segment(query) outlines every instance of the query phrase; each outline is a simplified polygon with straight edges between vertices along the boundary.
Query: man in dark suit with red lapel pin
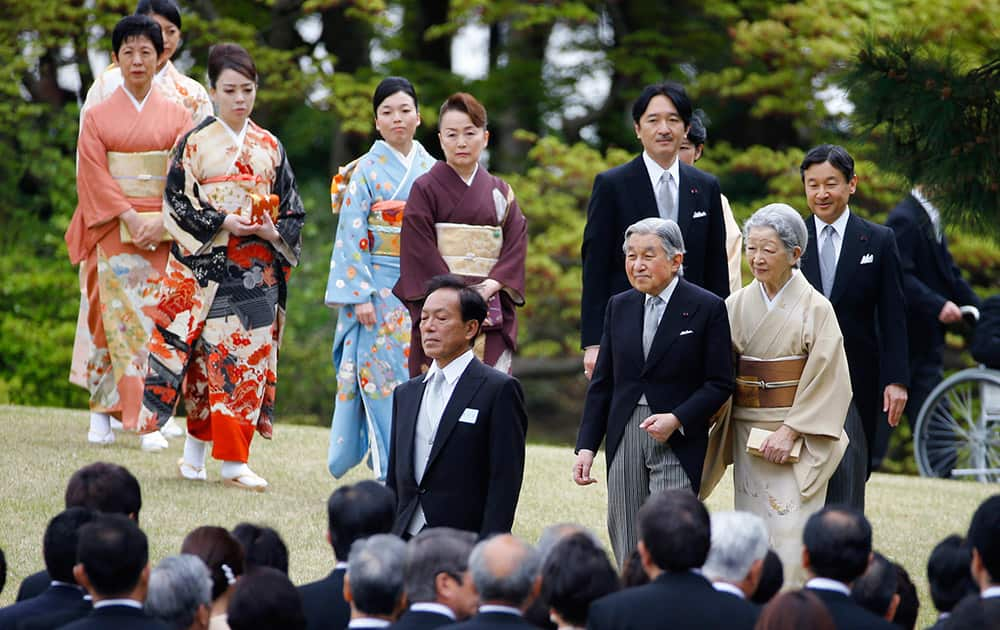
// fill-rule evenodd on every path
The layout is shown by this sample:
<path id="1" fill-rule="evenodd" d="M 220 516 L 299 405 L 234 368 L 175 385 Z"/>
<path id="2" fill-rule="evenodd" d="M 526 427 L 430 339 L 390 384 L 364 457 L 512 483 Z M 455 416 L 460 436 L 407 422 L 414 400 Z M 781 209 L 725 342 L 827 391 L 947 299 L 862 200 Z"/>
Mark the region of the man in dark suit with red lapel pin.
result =
<path id="1" fill-rule="evenodd" d="M 398 386 L 394 392 L 390 452 L 386 485 L 397 494 L 396 518 L 392 533 L 411 537 L 426 527 L 446 526 L 476 532 L 480 537 L 511 531 L 523 475 L 527 421 L 522 388 L 517 380 L 476 360 L 472 346 L 488 311 L 484 299 L 455 276 L 445 275 L 431 279 L 420 318 L 421 341 L 425 354 L 434 360 L 428 372 Z"/>
<path id="2" fill-rule="evenodd" d="M 633 105 L 634 130 L 643 147 L 643 153 L 627 163 L 599 174 L 595 179 L 589 205 L 582 246 L 583 282 L 581 304 L 581 344 L 585 351 L 584 370 L 589 379 L 596 363 L 606 305 L 611 297 L 630 288 L 624 270 L 624 257 L 617 243 L 627 227 L 644 218 L 657 217 L 674 220 L 680 227 L 684 240 L 690 247 L 685 257 L 685 279 L 724 298 L 729 295 L 729 274 L 725 240 L 726 233 L 719 182 L 715 177 L 678 160 L 678 152 L 692 120 L 692 105 L 682 85 L 672 82 L 646 86 Z"/>
<path id="3" fill-rule="evenodd" d="M 854 398 L 844 427 L 851 441 L 840 465 L 830 481 L 826 505 L 845 504 L 864 510 L 864 485 L 871 470 L 871 452 L 881 411 L 886 412 L 890 426 L 897 426 L 906 403 L 909 380 L 905 303 L 899 254 L 892 230 L 861 218 L 849 210 L 848 203 L 858 184 L 853 159 L 844 148 L 834 145 L 821 145 L 809 150 L 801 165 L 800 171 L 812 220 L 806 220 L 810 244 L 801 260 L 802 272 L 812 285 L 829 299 L 834 307 L 844 340 Z"/>

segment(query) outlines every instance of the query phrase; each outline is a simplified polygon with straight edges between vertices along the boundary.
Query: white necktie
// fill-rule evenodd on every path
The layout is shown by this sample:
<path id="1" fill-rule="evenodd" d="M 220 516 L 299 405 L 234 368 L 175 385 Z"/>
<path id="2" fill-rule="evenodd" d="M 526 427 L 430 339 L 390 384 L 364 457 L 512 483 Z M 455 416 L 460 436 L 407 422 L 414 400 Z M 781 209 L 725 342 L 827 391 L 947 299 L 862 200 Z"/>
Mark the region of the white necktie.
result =
<path id="1" fill-rule="evenodd" d="M 414 439 L 413 460 L 415 481 L 419 485 L 422 481 L 446 402 L 443 395 L 444 377 L 443 372 L 435 371 L 430 377 L 426 383 L 418 415 Z M 419 503 L 407 527 L 407 532 L 411 535 L 415 535 L 420 532 L 427 523 L 426 517 L 422 507 Z"/>
<path id="2" fill-rule="evenodd" d="M 824 295 L 829 299 L 835 279 L 836 263 L 836 256 L 834 239 L 838 236 L 836 231 L 832 225 L 826 225 L 822 232 L 825 237 L 823 244 L 820 251 L 820 263 L 821 279 Z"/>
<path id="3" fill-rule="evenodd" d="M 658 187 L 657 196 L 658 210 L 661 218 L 668 219 L 676 221 L 677 218 L 672 190 L 672 177 L 669 171 L 664 171 L 661 176 Z"/>
<path id="4" fill-rule="evenodd" d="M 651 296 L 647 298 L 644 319 L 642 340 L 644 357 L 648 357 L 659 323 L 660 317 L 660 308 L 664 301 L 658 296 Z"/>

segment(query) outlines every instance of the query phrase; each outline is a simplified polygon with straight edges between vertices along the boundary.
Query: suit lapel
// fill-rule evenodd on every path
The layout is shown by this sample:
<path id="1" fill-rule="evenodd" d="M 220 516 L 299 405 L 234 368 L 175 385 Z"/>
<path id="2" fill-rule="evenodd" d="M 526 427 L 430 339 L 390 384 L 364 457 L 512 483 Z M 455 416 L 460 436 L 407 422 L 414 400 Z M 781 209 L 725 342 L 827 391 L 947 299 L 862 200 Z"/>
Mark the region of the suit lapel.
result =
<path id="1" fill-rule="evenodd" d="M 690 289 L 682 277 L 678 282 L 662 316 L 651 346 L 649 354 L 645 361 L 642 374 L 646 373 L 651 367 L 657 365 L 684 329 L 684 323 L 697 311 L 697 305 L 690 302 Z"/>
<path id="2" fill-rule="evenodd" d="M 805 221 L 807 226 L 808 238 L 806 252 L 802 257 L 801 263 L 802 267 L 802 272 L 811 285 L 822 293 L 822 285 L 818 261 L 818 242 L 815 229 L 815 219 L 814 215 L 810 215 Z"/>
<path id="3" fill-rule="evenodd" d="M 623 300 L 620 307 L 621 311 L 615 333 L 624 333 L 617 337 L 624 340 L 624 351 L 630 365 L 641 365 L 644 360 L 642 341 L 642 335 L 644 319 L 645 299 L 645 294 L 637 290 L 633 289 L 628 299 Z M 634 334 L 634 331 L 639 331 L 639 334 Z"/>
<path id="4" fill-rule="evenodd" d="M 697 189 L 692 185 L 691 178 L 691 167 L 679 162 L 678 195 L 677 222 L 683 235 L 687 235 L 695 210 Z"/>
<path id="5" fill-rule="evenodd" d="M 845 231 L 839 259 L 837 265 L 833 285 L 830 296 L 830 302 L 835 305 L 854 278 L 862 257 L 868 249 L 870 238 L 870 234 L 860 219 L 855 214 L 851 212 Z"/>
<path id="6" fill-rule="evenodd" d="M 437 429 L 424 474 L 425 477 L 457 424 L 460 416 L 474 396 L 485 379 L 481 369 L 490 369 L 474 358 L 457 381 L 453 392 L 443 412 L 442 417 Z"/>
<path id="7" fill-rule="evenodd" d="M 629 165 L 626 178 L 628 182 L 627 189 L 628 193 L 631 198 L 634 214 L 637 218 L 658 217 L 659 212 L 649 173 L 640 153 Z M 616 234 L 616 238 L 621 236 Z"/>
<path id="8" fill-rule="evenodd" d="M 919 201 L 911 195 L 909 198 L 915 221 L 922 237 L 926 242 L 931 244 L 930 250 L 939 271 L 943 277 L 950 278 L 950 270 L 943 257 L 942 253 L 943 247 L 941 241 L 938 240 L 930 215 Z"/>

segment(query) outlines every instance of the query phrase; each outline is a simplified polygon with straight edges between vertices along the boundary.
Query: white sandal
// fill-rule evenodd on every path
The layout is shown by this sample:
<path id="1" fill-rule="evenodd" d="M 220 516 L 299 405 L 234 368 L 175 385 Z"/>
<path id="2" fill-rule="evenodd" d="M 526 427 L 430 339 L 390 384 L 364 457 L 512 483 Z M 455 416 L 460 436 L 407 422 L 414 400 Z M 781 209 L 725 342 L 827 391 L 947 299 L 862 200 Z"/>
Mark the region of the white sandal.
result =
<path id="1" fill-rule="evenodd" d="M 203 481 L 207 480 L 207 475 L 204 467 L 197 467 L 187 462 L 182 458 L 177 461 L 178 475 L 182 478 L 188 480 Z"/>
<path id="2" fill-rule="evenodd" d="M 257 492 L 264 492 L 268 485 L 268 481 L 251 471 L 247 471 L 233 478 L 223 478 L 223 484 L 229 486 Z"/>

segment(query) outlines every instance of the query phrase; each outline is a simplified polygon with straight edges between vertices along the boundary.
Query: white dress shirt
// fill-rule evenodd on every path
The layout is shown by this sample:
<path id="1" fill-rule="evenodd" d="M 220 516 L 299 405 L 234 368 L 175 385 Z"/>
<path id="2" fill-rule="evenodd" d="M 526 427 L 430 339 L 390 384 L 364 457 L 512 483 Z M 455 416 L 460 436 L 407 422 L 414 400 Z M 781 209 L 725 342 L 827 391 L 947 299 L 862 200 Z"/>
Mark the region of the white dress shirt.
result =
<path id="1" fill-rule="evenodd" d="M 825 244 L 826 240 L 829 236 L 824 235 L 823 230 L 827 225 L 831 225 L 838 236 L 834 241 L 835 264 L 839 263 L 839 259 L 844 239 L 844 235 L 850 215 L 849 205 L 840 216 L 832 224 L 828 224 L 815 215 L 813 216 L 817 240 L 817 252 L 821 251 Z"/>
<path id="2" fill-rule="evenodd" d="M 367 617 L 363 617 L 361 618 L 351 619 L 347 627 L 350 628 L 366 628 L 370 629 L 375 628 L 385 628 L 391 625 L 391 622 L 387 620 Z"/>
<path id="3" fill-rule="evenodd" d="M 981 599 L 996 598 L 1000 597 L 1000 586 L 991 586 L 981 592 Z"/>
<path id="4" fill-rule="evenodd" d="M 122 606 L 134 608 L 141 610 L 143 609 L 143 603 L 136 600 L 125 598 L 121 598 L 119 599 L 105 599 L 93 604 L 93 608 L 96 609 L 112 606 Z"/>
<path id="5" fill-rule="evenodd" d="M 651 183 L 654 194 L 654 198 L 659 189 L 661 177 L 665 171 L 670 173 L 671 179 L 670 189 L 673 203 L 674 212 L 677 213 L 679 209 L 679 161 L 676 157 L 670 167 L 665 169 L 652 159 L 646 151 L 643 151 L 642 155 Z"/>
<path id="6" fill-rule="evenodd" d="M 677 285 L 679 278 L 679 274 L 674 276 L 673 280 L 669 283 L 659 295 L 663 303 L 660 305 L 657 326 L 661 321 L 673 292 Z M 649 405 L 644 393 L 637 404 L 644 405 Z M 644 313 L 649 301 L 653 296 L 646 294 L 644 304 Z"/>
<path id="7" fill-rule="evenodd" d="M 479 613 L 498 613 L 514 615 L 520 617 L 524 615 L 521 610 L 512 606 L 498 605 L 494 604 L 490 605 L 481 605 L 478 610 Z"/>
<path id="8" fill-rule="evenodd" d="M 455 613 L 448 607 L 442 604 L 435 602 L 418 602 L 411 605 L 409 610 L 415 612 L 424 612 L 442 615 L 447 617 L 452 620 L 457 620 Z"/>
<path id="9" fill-rule="evenodd" d="M 746 597 L 742 590 L 732 584 L 725 582 L 713 582 L 712 585 L 716 591 L 728 593 L 744 600 L 746 599 Z"/>
<path id="10" fill-rule="evenodd" d="M 816 577 L 806 581 L 805 588 L 838 592 L 846 596 L 850 597 L 850 590 L 846 584 L 835 580 L 821 577 Z"/>

